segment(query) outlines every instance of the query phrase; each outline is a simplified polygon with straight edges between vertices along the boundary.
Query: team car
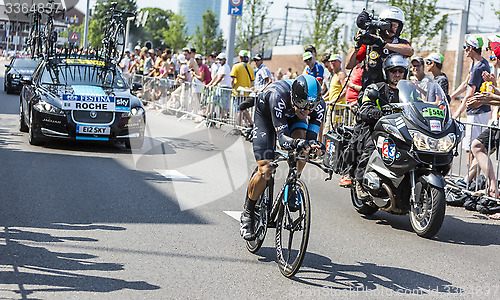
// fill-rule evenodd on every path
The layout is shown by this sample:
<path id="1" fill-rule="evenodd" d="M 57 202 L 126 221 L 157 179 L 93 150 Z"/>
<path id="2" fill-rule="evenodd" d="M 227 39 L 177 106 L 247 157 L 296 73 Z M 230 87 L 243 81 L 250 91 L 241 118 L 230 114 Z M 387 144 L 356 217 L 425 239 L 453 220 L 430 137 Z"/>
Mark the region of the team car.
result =
<path id="1" fill-rule="evenodd" d="M 32 78 L 28 80 L 23 80 L 24 85 L 20 97 L 20 131 L 29 133 L 29 143 L 33 145 L 40 145 L 49 139 L 65 139 L 99 141 L 119 141 L 124 142 L 126 147 L 140 149 L 143 145 L 146 120 L 145 111 L 142 103 L 134 94 L 143 87 L 140 83 L 133 83 L 131 88 L 123 77 L 116 65 L 96 59 L 77 57 L 79 58 L 56 58 L 42 61 L 35 71 Z"/>
<path id="2" fill-rule="evenodd" d="M 4 76 L 4 90 L 9 94 L 22 89 L 21 79 L 30 79 L 34 71 L 40 62 L 41 61 L 29 58 L 18 57 L 14 57 L 10 63 L 6 64 L 6 68 Z"/>

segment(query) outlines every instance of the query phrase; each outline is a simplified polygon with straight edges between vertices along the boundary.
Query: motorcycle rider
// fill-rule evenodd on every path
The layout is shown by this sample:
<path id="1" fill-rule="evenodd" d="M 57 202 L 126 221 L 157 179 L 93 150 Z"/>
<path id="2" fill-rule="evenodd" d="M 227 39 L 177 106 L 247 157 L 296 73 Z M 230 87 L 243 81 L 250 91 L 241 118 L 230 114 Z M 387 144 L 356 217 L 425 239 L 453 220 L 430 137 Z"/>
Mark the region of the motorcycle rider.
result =
<path id="1" fill-rule="evenodd" d="M 353 175 L 356 179 L 356 191 L 358 198 L 365 199 L 368 195 L 361 186 L 361 184 L 368 161 L 372 153 L 375 149 L 375 145 L 371 137 L 376 122 L 383 116 L 382 111 L 382 107 L 388 103 L 399 103 L 399 92 L 396 86 L 400 80 L 407 78 L 410 64 L 408 59 L 398 53 L 393 53 L 388 56 L 383 64 L 383 73 L 385 81 L 369 85 L 365 90 L 362 97 L 362 102 L 356 114 L 357 124 L 354 129 L 354 134 L 351 143 L 355 143 L 352 148 L 356 153 L 357 161 L 357 165 Z"/>

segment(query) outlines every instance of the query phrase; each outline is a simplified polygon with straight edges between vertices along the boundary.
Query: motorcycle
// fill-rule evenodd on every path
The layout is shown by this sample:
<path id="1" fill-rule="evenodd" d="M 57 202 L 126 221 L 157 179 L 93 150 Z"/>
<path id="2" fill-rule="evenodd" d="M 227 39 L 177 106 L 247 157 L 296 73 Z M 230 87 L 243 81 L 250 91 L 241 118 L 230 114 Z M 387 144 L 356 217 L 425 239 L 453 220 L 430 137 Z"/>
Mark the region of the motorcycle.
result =
<path id="1" fill-rule="evenodd" d="M 369 160 L 361 185 L 370 196 L 363 199 L 358 198 L 355 188 L 351 188 L 351 200 L 357 212 L 364 215 L 371 215 L 380 209 L 393 214 L 405 215 L 409 212 L 412 229 L 421 237 L 431 238 L 440 230 L 444 219 L 446 206 L 445 197 L 445 177 L 450 170 L 453 157 L 458 155 L 457 148 L 464 134 L 464 125 L 451 118 L 450 111 L 446 96 L 440 86 L 434 82 L 415 82 L 403 80 L 398 83 L 399 95 L 399 103 L 394 103 L 382 108 L 384 115 L 377 122 L 371 137 L 376 147 Z"/>

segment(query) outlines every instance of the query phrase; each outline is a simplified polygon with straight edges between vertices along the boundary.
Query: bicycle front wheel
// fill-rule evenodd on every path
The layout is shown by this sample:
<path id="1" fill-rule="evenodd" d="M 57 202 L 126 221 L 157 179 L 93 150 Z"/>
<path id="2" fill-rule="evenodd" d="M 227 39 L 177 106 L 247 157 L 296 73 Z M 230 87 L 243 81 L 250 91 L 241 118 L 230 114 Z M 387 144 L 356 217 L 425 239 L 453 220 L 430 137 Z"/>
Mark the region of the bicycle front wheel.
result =
<path id="1" fill-rule="evenodd" d="M 276 237 L 275 241 L 278 266 L 281 272 L 285 277 L 289 278 L 295 275 L 299 269 L 305 256 L 308 242 L 310 226 L 310 200 L 308 190 L 303 180 L 297 179 L 295 186 L 296 195 L 300 204 L 298 210 L 290 211 L 288 205 L 282 205 L 279 211 L 276 226 Z M 289 190 L 293 187 L 289 185 Z"/>

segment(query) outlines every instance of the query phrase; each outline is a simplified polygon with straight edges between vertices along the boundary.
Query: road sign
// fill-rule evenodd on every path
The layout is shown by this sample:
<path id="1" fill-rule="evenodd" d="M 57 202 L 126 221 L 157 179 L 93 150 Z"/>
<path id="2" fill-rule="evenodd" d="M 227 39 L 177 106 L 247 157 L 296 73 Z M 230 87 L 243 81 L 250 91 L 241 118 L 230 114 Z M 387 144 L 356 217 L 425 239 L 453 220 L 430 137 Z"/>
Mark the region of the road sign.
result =
<path id="1" fill-rule="evenodd" d="M 228 15 L 238 16 L 242 16 L 243 0 L 229 0 L 228 11 Z"/>
<path id="2" fill-rule="evenodd" d="M 73 31 L 68 38 L 69 41 L 79 41 L 80 39 L 79 33 L 77 31 Z"/>

